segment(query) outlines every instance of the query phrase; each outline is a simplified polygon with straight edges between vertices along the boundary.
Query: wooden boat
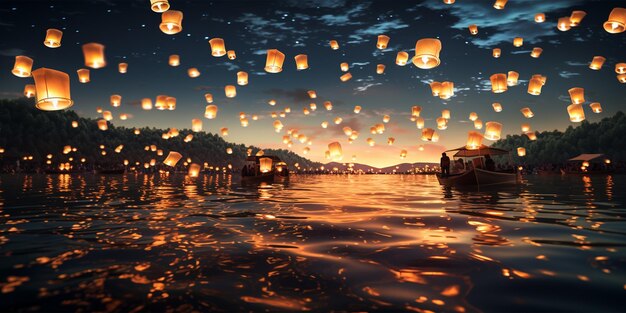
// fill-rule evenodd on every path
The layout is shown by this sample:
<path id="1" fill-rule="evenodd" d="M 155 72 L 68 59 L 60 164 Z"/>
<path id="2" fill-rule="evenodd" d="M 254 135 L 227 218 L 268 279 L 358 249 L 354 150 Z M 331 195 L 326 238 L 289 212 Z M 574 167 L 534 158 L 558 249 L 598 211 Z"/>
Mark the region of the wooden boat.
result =
<path id="1" fill-rule="evenodd" d="M 509 151 L 501 149 L 489 147 L 484 145 L 479 148 L 472 150 L 463 147 L 446 151 L 447 152 L 457 152 L 453 155 L 454 160 L 458 159 L 471 161 L 472 167 L 466 168 L 463 172 L 444 176 L 437 173 L 437 178 L 440 184 L 447 187 L 456 186 L 470 186 L 474 185 L 479 186 L 507 184 L 516 184 L 520 182 L 521 176 L 516 168 L 509 170 L 487 170 L 485 167 L 484 157 L 488 155 L 510 155 Z"/>
<path id="2" fill-rule="evenodd" d="M 241 176 L 242 182 L 265 182 L 284 181 L 289 178 L 289 171 L 286 163 L 282 162 L 281 159 L 276 156 L 266 155 L 261 156 L 251 156 L 247 158 Z"/>

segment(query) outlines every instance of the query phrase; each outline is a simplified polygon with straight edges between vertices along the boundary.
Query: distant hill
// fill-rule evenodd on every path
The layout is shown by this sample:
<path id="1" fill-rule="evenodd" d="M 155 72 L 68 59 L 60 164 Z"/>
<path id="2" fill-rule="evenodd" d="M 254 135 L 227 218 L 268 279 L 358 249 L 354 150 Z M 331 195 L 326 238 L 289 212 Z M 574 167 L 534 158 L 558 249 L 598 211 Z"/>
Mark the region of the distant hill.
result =
<path id="1" fill-rule="evenodd" d="M 535 165 L 551 163 L 556 164 L 563 163 L 568 159 L 583 153 L 599 153 L 606 154 L 612 161 L 621 162 L 626 162 L 626 115 L 620 111 L 611 117 L 607 117 L 596 123 L 591 123 L 584 121 L 576 127 L 570 126 L 563 132 L 555 130 L 551 131 L 537 132 L 537 141 L 531 141 L 524 135 L 510 135 L 503 139 L 495 142 L 492 146 L 513 151 L 514 161 L 519 164 L 528 164 Z M 526 147 L 526 157 L 518 157 L 515 151 L 519 147 Z"/>
<path id="2" fill-rule="evenodd" d="M 0 148 L 4 149 L 4 153 L 0 154 L 0 163 L 11 164 L 25 156 L 33 156 L 32 164 L 44 164 L 48 154 L 52 154 L 53 165 L 68 161 L 71 156 L 75 162 L 85 157 L 87 164 L 120 164 L 127 159 L 132 165 L 136 162 L 145 163 L 155 158 L 160 163 L 171 150 L 183 154 L 182 162 L 188 158 L 199 164 L 207 163 L 211 166 L 225 166 L 229 164 L 236 168 L 241 168 L 247 154 L 247 149 L 251 148 L 255 154 L 261 148 L 226 142 L 219 135 L 203 132 L 195 133 L 188 129 L 181 129 L 179 136 L 166 140 L 161 137 L 167 130 L 152 128 L 140 128 L 140 135 L 134 135 L 134 128 L 117 127 L 110 123 L 106 131 L 99 130 L 95 119 L 79 117 L 73 110 L 64 111 L 46 112 L 36 109 L 31 99 L 22 98 L 14 100 L 0 100 Z M 290 151 L 282 149 L 264 149 L 265 154 L 277 155 L 291 167 L 297 163 L 303 168 L 319 168 L 322 164 L 317 162 L 313 162 Z M 163 156 L 157 156 L 156 152 L 146 151 L 145 146 L 155 145 L 164 152 Z M 75 153 L 63 154 L 62 150 L 67 144 L 78 149 Z M 184 142 L 184 138 L 191 133 L 194 138 L 189 142 Z M 118 154 L 113 150 L 123 144 L 123 148 Z M 78 127 L 72 128 L 72 121 L 78 121 Z M 102 155 L 101 145 L 105 146 L 106 155 Z M 232 148 L 233 154 L 227 154 L 226 148 Z"/>
<path id="3" fill-rule="evenodd" d="M 391 173 L 395 170 L 397 173 L 411 171 L 415 169 L 422 169 L 427 166 L 433 168 L 431 167 L 439 165 L 435 163 L 403 163 L 390 166 L 382 168 L 375 167 L 364 164 L 358 163 L 345 163 L 331 162 L 324 165 L 325 169 L 330 170 L 336 168 L 340 171 L 348 170 L 349 164 L 353 164 L 352 170 L 357 171 L 380 173 Z"/>

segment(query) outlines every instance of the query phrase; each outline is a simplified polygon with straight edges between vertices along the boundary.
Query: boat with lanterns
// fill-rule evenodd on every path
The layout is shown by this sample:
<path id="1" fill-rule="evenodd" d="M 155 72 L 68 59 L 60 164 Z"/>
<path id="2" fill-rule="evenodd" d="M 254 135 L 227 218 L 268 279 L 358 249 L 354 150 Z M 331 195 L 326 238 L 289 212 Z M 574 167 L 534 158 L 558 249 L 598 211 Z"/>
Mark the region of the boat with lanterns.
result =
<path id="1" fill-rule="evenodd" d="M 568 160 L 567 159 L 566 167 L 561 169 L 561 174 L 580 174 L 584 175 L 593 174 L 606 174 L 613 173 L 614 169 L 609 158 L 603 154 L 581 154 L 577 156 Z"/>
<path id="2" fill-rule="evenodd" d="M 456 186 L 481 186 L 511 184 L 518 184 L 521 180 L 521 176 L 517 169 L 513 165 L 510 152 L 506 150 L 482 145 L 476 149 L 469 149 L 465 146 L 455 149 L 444 151 L 447 152 L 454 152 L 451 164 L 451 171 L 449 175 L 437 174 L 437 178 L 440 184 L 447 187 Z M 486 161 L 493 156 L 509 156 L 508 166 L 490 167 Z"/>
<path id="3" fill-rule="evenodd" d="M 245 182 L 266 182 L 283 181 L 289 179 L 289 171 L 286 163 L 282 161 L 279 157 L 270 155 L 264 155 L 260 156 L 251 156 L 247 157 L 241 173 L 242 181 Z"/>

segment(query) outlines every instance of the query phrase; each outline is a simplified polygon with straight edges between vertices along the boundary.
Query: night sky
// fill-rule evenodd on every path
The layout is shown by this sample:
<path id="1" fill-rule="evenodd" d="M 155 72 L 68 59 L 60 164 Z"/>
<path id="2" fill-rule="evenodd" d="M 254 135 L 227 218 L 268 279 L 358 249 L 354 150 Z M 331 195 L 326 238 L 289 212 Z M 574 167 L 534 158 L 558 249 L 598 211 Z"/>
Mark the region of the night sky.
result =
<path id="1" fill-rule="evenodd" d="M 175 35 L 167 35 L 158 30 L 162 15 L 151 11 L 149 1 L 2 1 L 0 8 L 0 98 L 21 98 L 25 84 L 32 84 L 32 78 L 19 78 L 11 74 L 15 55 L 25 55 L 34 59 L 33 70 L 43 66 L 70 74 L 73 109 L 81 116 L 97 118 L 96 106 L 114 112 L 113 124 L 130 127 L 191 128 L 191 118 L 203 119 L 205 131 L 217 133 L 222 126 L 230 129 L 227 141 L 269 148 L 287 148 L 281 139 L 285 131 L 293 127 L 313 140 L 309 159 L 325 162 L 324 152 L 331 141 L 342 143 L 345 162 L 356 154 L 357 162 L 385 166 L 403 162 L 437 161 L 442 150 L 464 146 L 468 131 L 475 129 L 467 116 L 475 111 L 483 122 L 496 121 L 504 123 L 503 134 L 521 134 L 520 125 L 526 122 L 536 131 L 564 129 L 571 125 L 566 109 L 571 102 L 567 90 L 573 87 L 585 87 L 587 121 L 594 122 L 626 108 L 626 85 L 616 80 L 615 63 L 626 62 L 626 33 L 610 34 L 601 27 L 614 7 L 626 7 L 626 1 L 509 0 L 504 10 L 493 9 L 493 1 L 457 0 L 455 4 L 447 5 L 440 0 L 421 1 L 192 1 L 170 0 L 171 9 L 184 12 L 183 31 Z M 406 51 L 413 57 L 416 41 L 423 38 L 438 38 L 442 41 L 441 65 L 431 70 L 419 69 L 412 64 L 402 67 L 395 64 L 397 51 Z M 91 71 L 91 83 L 78 83 L 76 69 L 85 68 L 81 46 L 89 41 L 106 45 L 107 68 Z M 421 106 L 427 127 L 435 128 L 442 109 L 449 109 L 452 115 L 447 130 L 438 130 L 440 142 L 428 143 L 420 140 L 421 132 L 409 118 L 413 105 Z M 141 111 L 139 100 L 146 97 L 154 99 L 159 94 L 177 97 L 176 111 Z M 520 83 L 501 94 L 491 93 L 490 75 L 512 71 L 520 72 Z M 282 73 L 271 74 L 264 71 L 266 49 L 278 49 L 286 55 Z M 432 97 L 428 83 L 434 80 L 455 82 L 455 96 L 448 100 Z M 588 12 L 580 25 L 564 33 L 557 29 L 557 19 L 571 14 L 574 9 Z M 237 58 L 213 57 L 208 40 L 215 37 L 224 38 L 227 50 L 236 50 Z M 44 47 L 43 42 L 48 27 L 64 31 L 61 48 Z M 236 85 L 237 71 L 249 72 L 249 85 L 237 86 L 236 98 L 225 98 L 224 85 Z M 527 94 L 527 82 L 533 74 L 548 76 L 540 96 Z M 203 118 L 207 92 L 212 93 L 219 108 L 218 119 L 210 120 Z M 273 131 L 271 113 L 283 111 L 286 106 L 293 111 L 280 119 L 285 126 L 280 134 Z M 371 135 L 368 129 L 381 122 L 384 114 L 392 116 L 383 135 Z M 302 53 L 308 55 L 310 69 L 297 72 L 293 56 Z M 347 82 L 339 81 L 341 62 L 348 62 L 353 79 Z M 606 57 L 604 67 L 597 72 L 587 67 L 594 56 Z M 342 130 L 345 125 L 361 133 L 353 144 L 349 144 Z M 387 50 L 376 49 L 377 36 L 383 34 L 391 38 Z M 121 107 L 115 109 L 108 103 L 111 94 L 120 94 L 123 98 Z M 167 62 L 170 54 L 180 54 L 182 65 L 172 68 Z M 604 112 L 595 115 L 589 108 L 589 102 L 600 102 Z M 251 125 L 244 129 L 239 122 L 239 112 L 247 113 Z M 526 120 L 519 111 L 528 105 L 536 116 Z M 301 155 L 305 145 L 294 139 L 291 150 Z M 306 117 L 301 111 L 313 101 L 318 109 Z M 187 76 L 187 68 L 197 67 L 202 75 L 194 79 Z M 543 47 L 543 54 L 536 59 L 529 56 L 533 47 Z M 120 74 L 116 66 L 121 62 L 129 63 L 128 73 Z M 546 13 L 547 22 L 534 23 L 534 14 Z M 516 49 L 511 42 L 518 36 L 524 38 L 524 45 Z M 473 37 L 467 29 L 470 24 L 478 25 L 479 34 Z M 496 114 L 490 105 L 494 102 L 502 103 L 503 111 Z M 376 64 L 386 64 L 384 75 L 376 74 Z M 503 50 L 499 59 L 492 58 L 492 47 Z M 339 41 L 340 50 L 331 50 L 329 40 Z M 325 111 L 323 101 L 333 102 L 333 111 Z M 306 90 L 317 91 L 318 99 L 309 99 Z M 118 120 L 121 113 L 128 113 L 133 117 L 125 121 Z M 402 148 L 409 150 L 406 160 L 399 159 Z M 388 136 L 397 138 L 393 146 L 386 145 Z M 373 148 L 366 144 L 368 136 L 377 142 Z M 364 107 L 360 114 L 352 113 L 355 105 Z M 340 125 L 333 125 L 334 117 L 344 118 Z M 319 125 L 326 120 L 332 125 L 326 130 Z M 250 120 L 251 114 L 259 114 L 259 121 Z M 271 98 L 278 102 L 274 107 L 267 104 Z"/>

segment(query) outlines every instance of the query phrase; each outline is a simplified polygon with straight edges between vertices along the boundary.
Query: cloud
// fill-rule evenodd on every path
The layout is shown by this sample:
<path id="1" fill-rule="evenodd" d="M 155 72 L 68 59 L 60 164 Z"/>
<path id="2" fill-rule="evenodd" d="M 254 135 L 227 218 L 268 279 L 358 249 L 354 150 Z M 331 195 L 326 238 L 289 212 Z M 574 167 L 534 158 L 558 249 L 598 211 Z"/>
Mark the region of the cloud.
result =
<path id="1" fill-rule="evenodd" d="M 581 74 L 579 73 L 572 72 L 566 71 L 560 71 L 558 75 L 564 78 L 571 78 L 575 76 L 579 76 Z"/>
<path id="2" fill-rule="evenodd" d="M 588 63 L 582 62 L 570 61 L 566 61 L 565 63 L 570 66 L 587 66 L 590 64 Z"/>
<path id="3" fill-rule="evenodd" d="M 328 26 L 337 26 L 360 25 L 364 23 L 355 20 L 362 15 L 368 8 L 370 3 L 361 3 L 356 6 L 348 10 L 343 14 L 334 15 L 330 14 L 326 14 L 319 17 L 320 22 Z"/>
<path id="4" fill-rule="evenodd" d="M 14 56 L 21 55 L 25 54 L 25 50 L 24 50 L 17 48 L 6 48 L 8 49 L 4 49 L 0 50 L 0 55 L 3 56 Z"/>
<path id="5" fill-rule="evenodd" d="M 287 0 L 285 4 L 292 7 L 301 8 L 342 8 L 346 6 L 346 0 Z"/>
<path id="6" fill-rule="evenodd" d="M 353 89 L 357 92 L 363 92 L 370 88 L 375 86 L 382 85 L 382 83 L 367 83 L 362 86 L 359 86 Z"/>
<path id="7" fill-rule="evenodd" d="M 237 65 L 231 62 L 220 62 L 222 63 L 217 63 L 214 65 L 219 66 L 227 67 L 228 72 L 229 71 L 232 71 L 240 69 L 240 66 Z"/>
<path id="8" fill-rule="evenodd" d="M 270 95 L 273 98 L 279 98 L 286 99 L 290 102 L 308 102 L 312 99 L 308 96 L 307 90 L 301 88 L 288 90 L 284 89 L 277 88 L 273 88 L 265 91 L 265 93 Z"/>

